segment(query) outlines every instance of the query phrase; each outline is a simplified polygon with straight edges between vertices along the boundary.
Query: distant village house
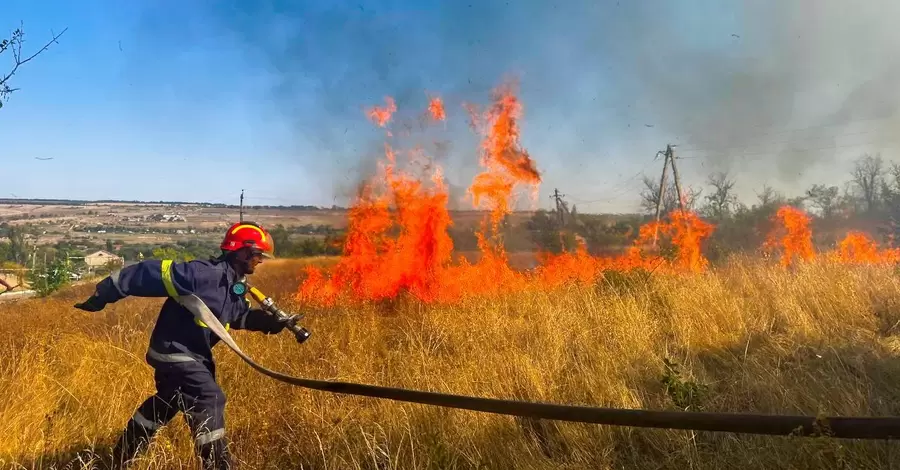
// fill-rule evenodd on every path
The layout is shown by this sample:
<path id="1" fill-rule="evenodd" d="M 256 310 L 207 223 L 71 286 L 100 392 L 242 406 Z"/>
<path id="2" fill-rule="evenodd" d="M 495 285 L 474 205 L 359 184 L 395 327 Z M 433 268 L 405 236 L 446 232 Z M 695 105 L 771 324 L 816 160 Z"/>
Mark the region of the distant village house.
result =
<path id="1" fill-rule="evenodd" d="M 121 265 L 124 265 L 124 258 L 100 249 L 99 251 L 93 253 L 85 256 L 84 260 L 86 265 L 91 269 L 107 266 L 108 264 L 113 263 Z"/>
<path id="2" fill-rule="evenodd" d="M 147 218 L 152 221 L 173 222 L 183 222 L 187 220 L 184 216 L 176 214 L 153 214 Z"/>

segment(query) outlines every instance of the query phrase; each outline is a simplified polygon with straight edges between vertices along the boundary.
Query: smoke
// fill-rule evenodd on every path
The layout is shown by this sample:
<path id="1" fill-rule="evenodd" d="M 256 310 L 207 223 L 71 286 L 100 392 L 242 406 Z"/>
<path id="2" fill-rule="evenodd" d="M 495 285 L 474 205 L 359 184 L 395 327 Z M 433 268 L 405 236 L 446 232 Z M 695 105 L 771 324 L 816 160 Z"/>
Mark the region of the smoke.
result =
<path id="1" fill-rule="evenodd" d="M 302 139 L 318 148 L 317 157 L 307 162 L 328 178 L 346 174 L 344 168 L 370 156 L 380 133 L 365 117 L 362 108 L 383 102 L 383 96 L 394 96 L 399 109 L 425 110 L 430 91 L 446 99 L 448 120 L 441 138 L 453 142 L 439 158 L 463 169 L 445 168 L 454 194 L 469 184 L 476 165 L 477 139 L 468 127 L 460 102 L 486 103 L 491 89 L 509 75 L 520 79 L 524 106 L 523 143 L 542 168 L 553 167 L 544 180 L 562 184 L 569 195 L 591 191 L 589 174 L 618 171 L 633 162 L 595 157 L 611 147 L 643 161 L 670 142 L 684 161 L 684 177 L 701 181 L 709 172 L 727 170 L 738 178 L 738 186 L 750 195 L 766 181 L 798 186 L 806 174 L 817 171 L 837 184 L 847 176 L 835 164 L 844 156 L 891 147 L 897 122 L 900 30 L 892 24 L 900 5 L 886 0 L 854 3 L 836 0 L 642 2 L 579 0 L 563 2 L 525 1 L 413 2 L 236 2 L 204 8 L 202 14 L 219 28 L 237 38 L 245 57 L 275 75 L 275 86 L 262 92 Z"/>
<path id="2" fill-rule="evenodd" d="M 636 81 L 635 91 L 651 101 L 666 127 L 682 141 L 682 146 L 703 157 L 709 170 L 746 170 L 763 179 L 775 177 L 786 184 L 797 180 L 812 166 L 833 165 L 842 153 L 857 153 L 870 146 L 878 149 L 896 143 L 890 133 L 897 123 L 899 55 L 895 52 L 900 34 L 888 18 L 900 11 L 900 5 L 879 1 L 848 7 L 847 2 L 794 0 L 777 2 L 752 2 L 732 11 L 737 19 L 732 34 L 722 35 L 719 44 L 701 48 L 677 36 L 692 33 L 668 20 L 656 30 L 662 37 L 646 39 L 658 43 L 654 54 L 665 60 L 630 60 L 641 79 Z"/>

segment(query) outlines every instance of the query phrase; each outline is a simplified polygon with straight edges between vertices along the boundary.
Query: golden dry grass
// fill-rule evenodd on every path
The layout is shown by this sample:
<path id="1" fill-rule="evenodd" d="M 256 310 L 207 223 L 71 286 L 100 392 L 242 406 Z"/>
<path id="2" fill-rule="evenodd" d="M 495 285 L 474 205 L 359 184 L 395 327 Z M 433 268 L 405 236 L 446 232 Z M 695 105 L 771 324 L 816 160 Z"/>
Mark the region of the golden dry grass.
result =
<path id="1" fill-rule="evenodd" d="M 690 403 L 707 411 L 849 415 L 900 415 L 900 342 L 895 334 L 900 323 L 900 281 L 890 267 L 849 267 L 820 263 L 791 271 L 752 260 L 740 260 L 703 275 L 618 278 L 592 286 L 573 286 L 553 292 L 521 292 L 499 299 L 472 299 L 455 306 L 429 306 L 407 301 L 387 305 L 308 312 L 306 324 L 314 336 L 299 347 L 288 333 L 275 338 L 241 331 L 234 334 L 241 347 L 265 366 L 295 375 L 473 395 L 628 408 L 676 409 L 662 382 L 664 357 L 682 364 L 687 379 L 708 385 L 708 394 Z M 216 347 L 220 383 L 228 396 L 226 420 L 234 454 L 245 468 L 377 469 L 788 468 L 883 468 L 900 463 L 900 448 L 889 442 L 790 438 L 622 428 L 572 423 L 526 423 L 511 417 L 330 394 L 284 385 L 254 372 L 224 345 Z M 127 299 L 93 315 L 70 307 L 93 289 L 86 284 L 48 298 L 0 304 L 0 465 L 7 468 L 60 468 L 88 447 L 103 455 L 140 401 L 153 392 L 152 373 L 142 358 L 161 299 Z M 139 468 L 197 468 L 188 431 L 180 415 L 159 436 Z M 284 261 L 267 264 L 254 281 L 277 299 L 295 290 L 300 262 Z"/>

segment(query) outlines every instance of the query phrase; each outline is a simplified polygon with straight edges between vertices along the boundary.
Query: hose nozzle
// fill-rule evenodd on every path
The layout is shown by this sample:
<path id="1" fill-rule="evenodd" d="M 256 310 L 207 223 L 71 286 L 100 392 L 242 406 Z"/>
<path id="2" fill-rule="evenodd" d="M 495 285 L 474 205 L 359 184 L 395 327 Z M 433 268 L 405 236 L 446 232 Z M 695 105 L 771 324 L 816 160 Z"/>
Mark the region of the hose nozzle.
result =
<path id="1" fill-rule="evenodd" d="M 286 323 L 286 327 L 292 332 L 299 343 L 303 343 L 311 336 L 310 332 L 301 326 L 297 325 L 297 322 L 304 317 L 298 314 L 292 315 L 288 314 L 277 307 L 273 300 L 255 287 L 250 286 L 249 291 L 250 295 L 260 304 L 265 311 L 273 315 L 282 322 Z"/>

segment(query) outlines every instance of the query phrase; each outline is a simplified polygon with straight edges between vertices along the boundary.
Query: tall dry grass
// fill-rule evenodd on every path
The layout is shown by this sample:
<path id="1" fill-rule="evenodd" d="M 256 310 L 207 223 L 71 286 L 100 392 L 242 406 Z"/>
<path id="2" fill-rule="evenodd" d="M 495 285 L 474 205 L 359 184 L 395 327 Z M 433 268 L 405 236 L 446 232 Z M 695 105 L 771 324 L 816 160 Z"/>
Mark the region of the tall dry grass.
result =
<path id="1" fill-rule="evenodd" d="M 470 299 L 457 306 L 430 306 L 404 300 L 387 305 L 308 312 L 306 324 L 314 336 L 299 347 L 288 333 L 275 337 L 236 331 L 235 338 L 252 357 L 277 370 L 296 375 L 483 396 L 629 408 L 676 409 L 676 405 L 710 411 L 850 415 L 900 415 L 900 282 L 892 268 L 839 266 L 819 263 L 791 271 L 742 259 L 706 274 L 691 276 L 614 276 L 593 286 L 573 286 L 553 292 L 527 291 L 496 299 Z M 216 347 L 219 380 L 228 397 L 226 422 L 234 453 L 244 468 L 375 469 L 783 468 L 883 468 L 900 463 L 900 448 L 889 442 L 755 436 L 609 427 L 574 423 L 528 422 L 510 417 L 310 391 L 282 384 L 254 372 L 224 345 Z M 153 390 L 152 375 L 142 356 L 161 300 L 131 298 L 92 315 L 70 307 L 92 291 L 88 284 L 46 298 L 0 304 L 0 463 L 6 468 L 60 468 L 90 447 L 103 456 L 135 408 Z M 187 428 L 179 415 L 159 436 L 139 468 L 197 468 Z M 267 263 L 254 282 L 278 299 L 297 287 L 298 262 Z M 665 358 L 681 365 L 683 385 L 670 389 L 662 382 Z M 697 395 L 678 397 L 692 384 L 698 384 Z"/>

